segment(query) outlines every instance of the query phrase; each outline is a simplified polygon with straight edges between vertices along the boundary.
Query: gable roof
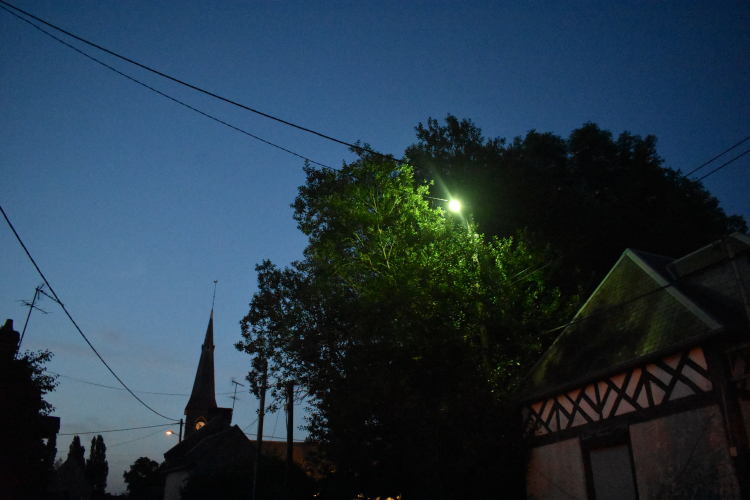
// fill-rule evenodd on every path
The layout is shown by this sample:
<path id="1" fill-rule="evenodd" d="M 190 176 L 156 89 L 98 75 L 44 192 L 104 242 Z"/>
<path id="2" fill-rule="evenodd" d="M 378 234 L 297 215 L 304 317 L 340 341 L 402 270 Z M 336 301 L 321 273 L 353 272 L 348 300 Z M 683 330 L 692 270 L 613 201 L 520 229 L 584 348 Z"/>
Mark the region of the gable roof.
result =
<path id="1" fill-rule="evenodd" d="M 523 381 L 519 396 L 523 400 L 542 397 L 571 388 L 591 379 L 619 369 L 636 360 L 686 346 L 722 330 L 724 326 L 710 314 L 685 295 L 669 278 L 670 274 L 667 269 L 675 260 L 664 257 L 627 249 L 612 269 L 561 334 Z"/>

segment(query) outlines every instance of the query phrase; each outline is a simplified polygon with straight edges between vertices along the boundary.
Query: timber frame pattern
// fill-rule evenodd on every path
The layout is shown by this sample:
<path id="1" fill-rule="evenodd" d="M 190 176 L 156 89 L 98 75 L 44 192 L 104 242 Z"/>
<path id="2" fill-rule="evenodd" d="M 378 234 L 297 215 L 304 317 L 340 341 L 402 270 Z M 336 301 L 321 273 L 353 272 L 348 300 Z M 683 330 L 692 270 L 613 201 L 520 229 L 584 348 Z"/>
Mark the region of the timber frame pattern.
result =
<path id="1" fill-rule="evenodd" d="M 522 411 L 525 435 L 541 437 L 576 427 L 651 408 L 686 397 L 711 392 L 713 388 L 703 350 L 697 347 L 649 364 L 643 365 L 556 396 L 550 397 L 532 404 L 525 405 Z M 731 365 L 750 372 L 750 348 L 734 353 L 738 361 Z M 744 374 L 743 382 L 750 384 L 750 374 Z M 745 386 L 745 396 L 750 398 L 750 393 Z"/>

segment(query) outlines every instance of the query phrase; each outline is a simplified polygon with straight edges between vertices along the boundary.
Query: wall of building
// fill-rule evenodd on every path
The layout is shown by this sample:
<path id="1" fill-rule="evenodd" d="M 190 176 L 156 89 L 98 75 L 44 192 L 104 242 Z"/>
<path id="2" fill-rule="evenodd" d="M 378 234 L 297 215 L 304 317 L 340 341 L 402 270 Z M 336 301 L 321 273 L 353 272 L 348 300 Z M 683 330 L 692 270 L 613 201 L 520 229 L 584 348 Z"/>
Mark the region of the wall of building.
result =
<path id="1" fill-rule="evenodd" d="M 166 477 L 164 492 L 164 500 L 181 500 L 180 492 L 187 482 L 189 475 L 188 471 L 182 470 L 170 473 Z"/>
<path id="2" fill-rule="evenodd" d="M 527 471 L 527 495 L 530 500 L 569 500 L 573 498 L 583 499 L 587 498 L 584 468 L 579 438 L 575 438 L 531 449 L 531 459 Z"/>
<path id="3" fill-rule="evenodd" d="M 740 493 L 727 445 L 721 411 L 716 405 L 705 407 L 676 414 L 629 426 L 636 478 L 640 499 L 683 499 L 690 498 L 740 500 Z"/>

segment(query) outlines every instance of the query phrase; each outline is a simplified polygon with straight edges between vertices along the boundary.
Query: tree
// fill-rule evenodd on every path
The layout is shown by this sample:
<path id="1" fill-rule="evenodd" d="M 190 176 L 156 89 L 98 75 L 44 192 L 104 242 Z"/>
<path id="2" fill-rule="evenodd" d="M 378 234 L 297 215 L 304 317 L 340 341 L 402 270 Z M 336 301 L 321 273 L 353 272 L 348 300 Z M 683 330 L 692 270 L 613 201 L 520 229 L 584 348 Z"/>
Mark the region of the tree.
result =
<path id="1" fill-rule="evenodd" d="M 85 471 L 86 467 L 85 454 L 85 447 L 81 446 L 80 437 L 76 435 L 73 439 L 69 447 L 68 459 L 76 461 L 80 466 L 82 471 Z"/>
<path id="2" fill-rule="evenodd" d="M 106 459 L 106 446 L 101 435 L 96 436 L 98 437 L 92 438 L 89 458 L 86 462 L 85 472 L 87 478 L 93 487 L 94 495 L 102 499 L 106 490 L 108 470 L 108 463 Z"/>
<path id="3" fill-rule="evenodd" d="M 44 395 L 54 390 L 56 385 L 54 377 L 45 373 L 44 365 L 53 356 L 49 351 L 26 352 L 21 356 L 17 355 L 18 332 L 13 331 L 12 321 L 8 320 L 0 332 L 0 401 L 0 428 L 5 430 L 0 441 L 0 499 L 31 499 L 41 497 L 51 479 L 56 448 L 55 435 L 50 433 L 46 426 L 47 416 L 55 409 L 44 399 Z"/>
<path id="4" fill-rule="evenodd" d="M 161 465 L 147 457 L 140 457 L 131 465 L 129 471 L 124 471 L 123 475 L 130 498 L 135 499 L 144 498 L 146 493 L 149 488 L 155 488 L 164 487 L 165 481 L 165 477 L 161 472 Z"/>
<path id="5" fill-rule="evenodd" d="M 263 362 L 279 380 L 294 380 L 305 389 L 312 407 L 307 428 L 335 469 L 327 494 L 349 498 L 360 493 L 370 496 L 407 495 L 411 498 L 453 498 L 505 492 L 520 475 L 521 460 L 497 450 L 514 439 L 506 406 L 509 395 L 528 360 L 538 355 L 544 341 L 539 334 L 568 314 L 557 290 L 545 284 L 544 271 L 522 273 L 541 261 L 522 241 L 512 239 L 485 241 L 474 224 L 449 215 L 440 207 L 431 207 L 427 185 L 416 185 L 411 166 L 364 153 L 359 160 L 336 171 L 305 168 L 307 179 L 293 205 L 296 222 L 309 241 L 303 259 L 282 270 L 266 260 L 258 266 L 258 289 L 241 324 L 243 339 L 236 347 L 262 359 L 247 378 L 256 381 Z"/>
<path id="6" fill-rule="evenodd" d="M 668 256 L 680 256 L 735 231 L 747 232 L 747 224 L 741 216 L 727 216 L 717 201 L 700 183 L 687 179 L 681 172 L 666 168 L 656 150 L 656 137 L 649 135 L 644 138 L 625 131 L 615 139 L 611 133 L 590 122 L 573 131 L 567 139 L 548 133 L 531 132 L 510 142 L 502 138 L 486 139 L 471 120 L 460 120 L 449 114 L 443 126 L 430 117 L 425 128 L 421 123 L 416 127 L 418 142 L 407 149 L 406 154 L 415 166 L 418 179 L 435 180 L 436 197 L 455 196 L 468 205 L 475 218 L 489 236 L 511 237 L 524 230 L 524 238 L 531 246 L 552 248 L 550 258 L 564 257 L 560 270 L 580 270 L 581 274 L 566 272 L 556 281 L 567 290 L 577 292 L 579 283 L 584 285 L 586 295 L 597 285 L 624 250 L 629 247 Z"/>

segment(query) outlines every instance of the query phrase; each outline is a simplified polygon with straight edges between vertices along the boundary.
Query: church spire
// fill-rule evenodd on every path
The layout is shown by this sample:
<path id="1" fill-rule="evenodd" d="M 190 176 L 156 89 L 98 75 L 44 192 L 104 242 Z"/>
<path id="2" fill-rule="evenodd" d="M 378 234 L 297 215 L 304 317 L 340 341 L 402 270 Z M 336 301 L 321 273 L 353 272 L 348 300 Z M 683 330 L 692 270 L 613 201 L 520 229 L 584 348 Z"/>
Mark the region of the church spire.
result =
<path id="1" fill-rule="evenodd" d="M 203 412 L 217 407 L 215 396 L 214 363 L 213 326 L 213 308 L 212 310 L 204 342 L 202 346 L 200 359 L 191 395 L 185 410 L 186 415 L 192 410 Z"/>

